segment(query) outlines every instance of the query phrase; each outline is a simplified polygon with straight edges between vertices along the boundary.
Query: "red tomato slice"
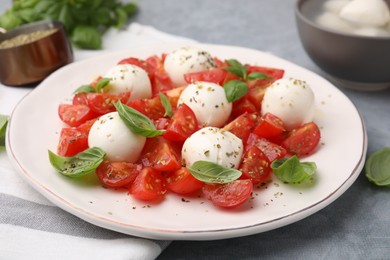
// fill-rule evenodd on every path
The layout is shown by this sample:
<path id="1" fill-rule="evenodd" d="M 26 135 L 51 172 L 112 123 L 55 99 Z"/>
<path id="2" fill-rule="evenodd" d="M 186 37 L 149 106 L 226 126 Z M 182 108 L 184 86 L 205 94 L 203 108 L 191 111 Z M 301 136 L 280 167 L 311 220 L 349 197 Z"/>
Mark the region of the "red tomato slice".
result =
<path id="1" fill-rule="evenodd" d="M 163 177 L 160 172 L 155 170 L 150 167 L 144 167 L 141 171 L 137 176 L 132 184 L 129 189 L 130 192 L 135 198 L 146 201 L 154 200 L 163 198 L 163 197 L 166 192 L 166 186 L 165 181 Z"/>
<path id="2" fill-rule="evenodd" d="M 250 134 L 254 127 L 257 116 L 256 114 L 250 114 L 246 112 L 245 113 L 239 116 L 228 124 L 223 127 L 223 129 L 232 133 L 238 137 L 245 143 Z"/>
<path id="3" fill-rule="evenodd" d="M 260 137 L 255 134 L 250 134 L 248 138 L 246 149 L 247 152 L 252 146 L 256 146 L 259 149 L 266 155 L 270 162 L 274 161 L 276 159 L 282 158 L 287 154 L 287 150 L 281 146 L 278 145 L 264 138 Z"/>
<path id="4" fill-rule="evenodd" d="M 128 185 L 133 182 L 141 170 L 143 166 L 135 164 L 126 162 L 117 162 L 103 161 L 96 170 L 97 176 L 103 185 L 113 188 L 117 188 L 122 187 Z"/>
<path id="5" fill-rule="evenodd" d="M 242 165 L 241 163 L 240 169 L 242 173 L 241 179 L 250 179 L 254 184 L 264 182 L 270 178 L 271 174 L 270 162 L 267 157 L 260 149 L 253 145 L 245 154 L 242 160 Z"/>
<path id="6" fill-rule="evenodd" d="M 179 194 L 187 194 L 192 193 L 198 190 L 203 187 L 204 183 L 200 181 L 194 177 L 192 175 L 186 167 L 183 167 L 178 170 L 171 172 L 170 172 L 165 175 L 167 188 L 172 191 Z"/>
<path id="7" fill-rule="evenodd" d="M 77 105 L 79 104 L 86 105 L 94 112 L 100 115 L 106 114 L 107 113 L 116 111 L 114 104 L 119 100 L 126 105 L 129 101 L 130 95 L 129 91 L 120 95 L 113 95 L 106 93 L 98 93 L 79 93 L 74 96 L 73 100 L 73 104 Z"/>
<path id="8" fill-rule="evenodd" d="M 164 137 L 169 140 L 178 142 L 185 141 L 188 137 L 199 129 L 197 119 L 193 111 L 185 104 L 181 104 L 174 114 L 169 123 L 164 134 Z"/>
<path id="9" fill-rule="evenodd" d="M 274 115 L 270 113 L 266 113 L 266 114 L 262 116 L 259 123 L 256 127 L 253 132 L 254 133 L 261 137 L 268 138 L 277 136 L 285 132 L 286 130 L 284 126 L 284 124 L 281 119 Z"/>
<path id="10" fill-rule="evenodd" d="M 184 87 L 180 87 L 171 89 L 164 92 L 164 93 L 168 98 L 173 108 L 176 108 L 177 106 L 178 100 L 182 92 L 185 88 L 185 85 Z"/>
<path id="11" fill-rule="evenodd" d="M 91 110 L 88 106 L 84 105 L 62 104 L 60 104 L 58 109 L 58 113 L 61 120 L 65 123 L 70 126 L 78 126 L 93 118 L 97 117 L 98 115 Z"/>
<path id="12" fill-rule="evenodd" d="M 217 69 L 218 68 L 224 68 L 228 66 L 228 64 L 224 61 L 220 60 L 218 57 L 214 57 L 214 60 L 216 64 Z"/>
<path id="13" fill-rule="evenodd" d="M 57 154 L 63 156 L 73 156 L 87 149 L 88 147 L 88 135 L 91 127 L 96 120 L 97 119 L 93 119 L 86 122 L 77 127 L 65 128 L 61 130 L 59 143 L 57 147 Z"/>
<path id="14" fill-rule="evenodd" d="M 245 95 L 245 96 L 234 102 L 233 101 L 233 106 L 231 116 L 233 118 L 235 118 L 245 113 L 250 113 L 248 114 L 256 113 L 258 112 L 257 108 L 254 106 L 252 102 L 250 102 L 247 95 Z"/>
<path id="15" fill-rule="evenodd" d="M 164 62 L 165 56 L 164 54 L 161 58 L 155 55 L 146 59 L 147 63 L 154 68 L 154 80 L 152 83 L 152 92 L 153 96 L 159 95 L 157 94 L 174 88 L 174 85 L 170 78 L 167 74 L 164 68 Z"/>
<path id="16" fill-rule="evenodd" d="M 258 86 L 250 86 L 249 84 L 249 90 L 247 95 L 248 99 L 256 108 L 256 110 L 260 112 L 261 110 L 261 104 L 265 93 L 266 87 Z"/>
<path id="17" fill-rule="evenodd" d="M 82 132 L 76 128 L 64 128 L 61 130 L 59 143 L 57 149 L 57 154 L 61 156 L 73 156 L 87 149 L 88 147 L 88 134 Z"/>
<path id="18" fill-rule="evenodd" d="M 282 144 L 286 149 L 292 153 L 297 155 L 299 157 L 306 156 L 312 154 L 315 150 L 319 143 L 321 134 L 319 129 L 317 125 L 313 122 L 309 122 L 296 129 L 292 130 L 288 137 L 284 140 Z"/>
<path id="19" fill-rule="evenodd" d="M 129 103 L 129 106 L 135 109 L 141 113 L 154 120 L 164 117 L 165 111 L 161 101 L 161 98 L 158 96 L 155 97 L 150 99 L 140 99 L 134 100 Z"/>
<path id="20" fill-rule="evenodd" d="M 222 85 L 226 76 L 227 72 L 228 71 L 218 68 L 215 69 L 207 70 L 199 72 L 192 73 L 188 73 L 184 75 L 185 81 L 189 84 L 196 82 L 202 81 L 215 83 L 221 85 Z"/>
<path id="21" fill-rule="evenodd" d="M 157 136 L 159 137 L 151 138 L 147 139 L 146 143 L 143 150 L 141 157 L 141 161 L 144 166 L 149 166 L 156 170 L 161 171 L 173 171 L 181 168 L 181 164 L 179 158 L 180 151 L 178 146 L 161 136 Z"/>
<path id="22" fill-rule="evenodd" d="M 266 75 L 270 78 L 274 80 L 276 80 L 282 78 L 284 74 L 284 70 L 275 68 L 268 67 L 256 66 L 246 65 L 248 73 L 249 74 L 254 72 L 258 72 L 262 73 Z"/>
<path id="23" fill-rule="evenodd" d="M 216 205 L 222 207 L 230 208 L 238 206 L 242 204 L 249 199 L 253 190 L 253 185 L 251 180 L 236 180 L 226 184 L 205 184 L 202 189 L 202 190 L 206 197 L 210 200 Z"/>

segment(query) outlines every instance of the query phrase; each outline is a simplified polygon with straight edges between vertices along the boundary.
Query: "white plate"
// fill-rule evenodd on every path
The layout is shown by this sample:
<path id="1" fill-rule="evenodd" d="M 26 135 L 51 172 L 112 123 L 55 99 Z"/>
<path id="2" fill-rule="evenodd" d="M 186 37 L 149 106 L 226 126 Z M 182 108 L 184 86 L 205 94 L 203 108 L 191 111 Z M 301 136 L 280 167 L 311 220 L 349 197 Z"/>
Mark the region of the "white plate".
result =
<path id="1" fill-rule="evenodd" d="M 365 127 L 361 117 L 352 102 L 330 83 L 314 73 L 274 56 L 259 51 L 236 47 L 209 45 L 199 45 L 198 47 L 207 50 L 213 55 L 223 59 L 236 58 L 242 62 L 285 69 L 287 77 L 295 77 L 309 82 L 315 92 L 316 102 L 315 122 L 320 126 L 322 135 L 321 144 L 317 152 L 304 160 L 316 162 L 318 167 L 318 178 L 315 184 L 309 187 L 287 185 L 274 180 L 266 186 L 255 190 L 252 200 L 234 210 L 226 210 L 214 206 L 204 198 L 179 196 L 174 194 L 168 194 L 162 203 L 152 204 L 135 200 L 124 190 L 103 189 L 93 177 L 83 181 L 71 179 L 60 175 L 53 170 L 48 159 L 48 149 L 55 151 L 62 125 L 57 114 L 57 106 L 62 102 L 70 102 L 72 93 L 77 87 L 86 83 L 105 72 L 123 58 L 131 56 L 143 58 L 177 49 L 179 45 L 159 46 L 152 48 L 122 51 L 74 63 L 62 68 L 51 75 L 17 105 L 10 120 L 7 135 L 7 152 L 12 163 L 25 179 L 37 190 L 59 207 L 93 224 L 109 229 L 136 236 L 158 239 L 193 240 L 209 240 L 243 236 L 275 229 L 300 220 L 318 211 L 331 203 L 346 191 L 359 175 L 365 160 L 367 141 Z"/>

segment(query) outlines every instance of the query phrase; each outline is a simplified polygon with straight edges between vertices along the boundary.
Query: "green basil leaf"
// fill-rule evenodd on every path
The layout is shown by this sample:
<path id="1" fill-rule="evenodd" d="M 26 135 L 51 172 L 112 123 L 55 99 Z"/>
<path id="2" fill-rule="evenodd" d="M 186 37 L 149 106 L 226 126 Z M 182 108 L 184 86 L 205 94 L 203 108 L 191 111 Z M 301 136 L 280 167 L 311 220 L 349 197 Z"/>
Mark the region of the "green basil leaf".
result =
<path id="1" fill-rule="evenodd" d="M 365 174 L 368 179 L 375 184 L 379 186 L 386 186 L 390 187 L 390 147 L 386 147 L 388 148 L 383 148 L 377 151 L 370 155 L 366 162 L 365 167 Z"/>
<path id="2" fill-rule="evenodd" d="M 155 126 L 151 120 L 147 117 L 141 113 L 134 109 L 129 106 L 122 104 L 119 100 L 115 105 L 120 117 L 124 122 L 129 129 L 134 133 L 146 137 L 150 138 L 161 135 L 166 131 L 161 130 L 157 130 Z"/>
<path id="3" fill-rule="evenodd" d="M 74 94 L 81 93 L 92 93 L 97 92 L 96 88 L 92 87 L 94 86 L 88 85 L 83 85 L 81 86 L 74 91 Z"/>
<path id="4" fill-rule="evenodd" d="M 74 22 L 72 17 L 72 13 L 70 11 L 68 6 L 67 5 L 63 5 L 65 6 L 62 6 L 61 10 L 59 13 L 58 20 L 64 24 L 64 26 L 68 32 L 72 27 L 73 29 Z"/>
<path id="5" fill-rule="evenodd" d="M 128 13 L 127 14 L 129 17 L 135 14 L 138 10 L 137 6 L 136 4 L 131 2 L 132 3 L 128 3 L 123 6 L 124 10 Z"/>
<path id="6" fill-rule="evenodd" d="M 18 17 L 22 19 L 24 21 L 22 22 L 28 23 L 32 22 L 36 20 L 37 15 L 34 11 L 34 9 L 22 9 L 17 12 Z"/>
<path id="7" fill-rule="evenodd" d="M 111 80 L 111 78 L 103 78 L 99 80 L 96 86 L 96 92 L 100 92 L 103 88 L 107 86 Z"/>
<path id="8" fill-rule="evenodd" d="M 233 80 L 226 82 L 224 85 L 224 89 L 227 100 L 231 103 L 239 99 L 248 93 L 248 86 L 245 82 L 238 80 Z"/>
<path id="9" fill-rule="evenodd" d="M 172 117 L 173 113 L 171 104 L 169 100 L 166 95 L 162 94 L 164 93 L 159 93 L 160 98 L 163 106 L 165 110 L 164 118 L 165 117 L 170 117 L 168 118 Z"/>
<path id="10" fill-rule="evenodd" d="M 100 24 L 105 25 L 110 25 L 112 20 L 111 16 L 111 12 L 109 8 L 103 7 L 101 7 L 94 12 L 96 12 L 94 16 L 93 17 L 94 22 L 98 25 Z"/>
<path id="11" fill-rule="evenodd" d="M 1 115 L 0 113 L 0 146 L 4 146 L 5 144 L 5 139 L 6 131 L 9 119 L 9 117 L 4 115 Z"/>
<path id="12" fill-rule="evenodd" d="M 204 182 L 209 183 L 218 183 L 222 184 L 231 182 L 237 179 L 241 176 L 242 172 L 238 170 L 232 168 L 228 168 L 209 161 L 197 161 L 191 165 L 188 169 L 193 176 L 197 179 Z"/>
<path id="13" fill-rule="evenodd" d="M 71 39 L 74 44 L 81 48 L 88 49 L 100 49 L 102 45 L 102 41 L 100 32 L 99 31 L 96 27 L 83 25 L 79 25 L 74 28 L 71 34 Z"/>
<path id="14" fill-rule="evenodd" d="M 230 59 L 225 61 L 230 65 L 229 67 L 225 67 L 224 69 L 241 78 L 245 80 L 247 76 L 247 70 L 245 66 L 243 65 L 238 61 L 234 59 Z"/>
<path id="15" fill-rule="evenodd" d="M 81 177 L 94 172 L 96 168 L 100 165 L 104 158 L 105 153 L 102 149 L 95 147 L 86 150 L 76 155 L 77 156 L 67 157 L 59 156 L 49 150 L 49 158 L 50 162 L 57 172 L 63 175 L 74 178 Z"/>
<path id="16" fill-rule="evenodd" d="M 286 183 L 299 183 L 310 180 L 315 173 L 317 168 L 315 162 L 300 162 L 298 157 L 295 155 L 288 159 L 284 158 L 279 159 L 275 160 L 271 163 L 271 167 L 276 176 L 282 181 Z"/>
<path id="17" fill-rule="evenodd" d="M 252 81 L 254 80 L 265 79 L 269 79 L 269 78 L 266 74 L 259 72 L 252 72 L 254 73 L 250 73 L 248 76 L 248 80 Z"/>
<path id="18" fill-rule="evenodd" d="M 0 17 L 0 27 L 9 30 L 14 28 L 17 27 L 23 23 L 21 19 L 13 12 L 9 11 L 7 11 L 1 16 Z"/>

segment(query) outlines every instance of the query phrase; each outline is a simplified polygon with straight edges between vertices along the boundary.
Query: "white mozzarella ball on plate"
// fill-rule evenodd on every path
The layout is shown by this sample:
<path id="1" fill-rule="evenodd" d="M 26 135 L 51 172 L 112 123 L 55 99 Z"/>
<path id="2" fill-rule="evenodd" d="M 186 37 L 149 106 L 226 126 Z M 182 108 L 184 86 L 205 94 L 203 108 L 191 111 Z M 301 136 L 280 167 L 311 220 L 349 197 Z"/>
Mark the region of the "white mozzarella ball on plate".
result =
<path id="1" fill-rule="evenodd" d="M 266 89 L 262 104 L 261 111 L 263 115 L 268 112 L 273 114 L 278 117 L 284 122 L 286 129 L 290 130 L 312 120 L 314 112 L 315 97 L 313 92 L 309 85 L 304 81 L 291 78 L 283 78 L 276 81 Z"/>
<path id="2" fill-rule="evenodd" d="M 101 116 L 92 126 L 88 138 L 88 143 L 89 147 L 100 147 L 106 154 L 106 159 L 110 161 L 119 161 L 134 162 L 138 160 L 144 146 L 146 138 L 142 136 L 134 134 L 124 123 L 117 112 L 112 112 Z"/>
<path id="3" fill-rule="evenodd" d="M 320 14 L 316 19 L 316 22 L 321 25 L 327 28 L 342 32 L 349 33 L 353 33 L 354 27 L 346 21 L 340 18 L 337 14 L 329 12 L 328 12 Z"/>
<path id="4" fill-rule="evenodd" d="M 192 134 L 184 143 L 182 149 L 182 158 L 186 165 L 189 166 L 198 161 L 202 160 L 211 162 L 230 168 L 238 169 L 243 152 L 243 145 L 242 140 L 230 132 L 214 127 L 205 127 Z"/>
<path id="5" fill-rule="evenodd" d="M 340 12 L 340 17 L 346 20 L 360 25 L 375 26 L 382 26 L 390 21 L 390 13 L 389 8 L 384 0 L 353 0 L 345 6 L 343 8 Z"/>
<path id="6" fill-rule="evenodd" d="M 177 87 L 182 86 L 187 84 L 183 76 L 188 73 L 192 73 L 211 69 L 217 67 L 213 58 L 208 52 L 192 47 L 183 47 L 172 52 L 167 55 L 164 61 L 164 68 L 166 72 L 173 82 Z"/>
<path id="7" fill-rule="evenodd" d="M 224 88 L 217 84 L 208 82 L 197 82 L 187 86 L 183 91 L 180 96 L 178 101 L 178 105 L 182 104 L 184 103 L 190 107 L 195 114 L 197 119 L 200 124 L 204 126 L 208 126 L 221 127 L 228 119 L 231 113 L 232 109 L 232 104 L 228 102 L 225 93 Z"/>
<path id="8" fill-rule="evenodd" d="M 131 64 L 120 64 L 111 68 L 104 76 L 105 78 L 109 78 L 111 79 L 108 86 L 105 87 L 108 93 L 117 95 L 126 92 L 131 92 L 131 100 L 143 98 L 150 98 L 152 95 L 152 89 L 150 80 L 146 71 L 139 67 Z"/>

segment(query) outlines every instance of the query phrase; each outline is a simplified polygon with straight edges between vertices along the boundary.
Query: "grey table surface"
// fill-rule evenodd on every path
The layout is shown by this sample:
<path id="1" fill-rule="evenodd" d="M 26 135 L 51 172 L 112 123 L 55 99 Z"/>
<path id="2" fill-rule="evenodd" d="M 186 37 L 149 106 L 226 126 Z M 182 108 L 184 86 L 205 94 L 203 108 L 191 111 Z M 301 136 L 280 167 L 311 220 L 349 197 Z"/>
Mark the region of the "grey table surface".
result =
<path id="1" fill-rule="evenodd" d="M 210 241 L 173 241 L 157 259 L 319 259 L 390 259 L 390 188 L 379 188 L 370 183 L 362 173 L 351 187 L 337 200 L 322 210 L 300 221 L 278 229 L 250 236 L 230 239 Z M 137 0 L 141 11 L 131 20 L 139 23 L 152 26 L 161 31 L 194 39 L 200 42 L 247 47 L 272 53 L 276 55 L 324 76 L 323 72 L 313 63 L 305 52 L 299 40 L 294 17 L 294 8 L 296 0 L 247 0 L 243 1 L 227 0 L 166 0 L 162 1 L 152 0 Z M 390 147 L 390 89 L 378 92 L 362 92 L 346 89 L 341 89 L 354 103 L 364 119 L 368 135 L 368 155 L 383 147 Z"/>

